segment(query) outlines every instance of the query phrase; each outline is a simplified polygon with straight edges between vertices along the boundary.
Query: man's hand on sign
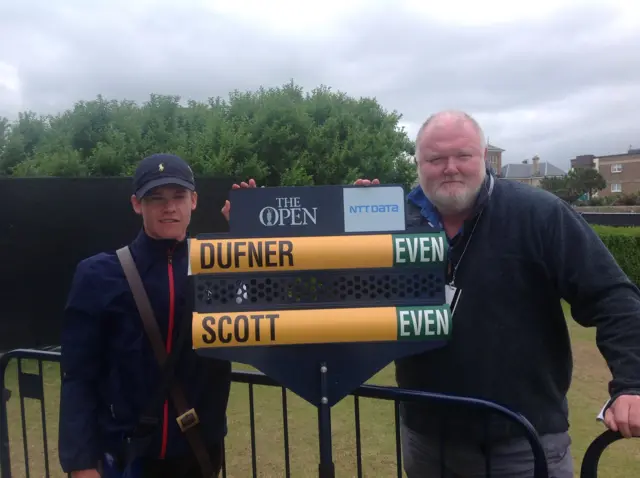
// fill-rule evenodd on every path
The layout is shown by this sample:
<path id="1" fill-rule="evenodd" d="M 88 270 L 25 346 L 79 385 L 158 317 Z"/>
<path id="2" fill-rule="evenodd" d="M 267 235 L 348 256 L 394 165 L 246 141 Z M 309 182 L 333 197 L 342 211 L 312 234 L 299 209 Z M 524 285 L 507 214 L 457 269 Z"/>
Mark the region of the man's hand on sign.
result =
<path id="1" fill-rule="evenodd" d="M 615 432 L 620 432 L 625 438 L 640 437 L 640 395 L 621 395 L 616 398 L 611 406 L 605 411 L 604 421 L 607 427 Z"/>
<path id="2" fill-rule="evenodd" d="M 380 183 L 381 182 L 377 179 L 370 180 L 366 179 L 357 179 L 354 183 L 354 185 L 363 186 L 375 185 L 379 185 Z"/>
<path id="3" fill-rule="evenodd" d="M 256 183 L 254 179 L 249 179 L 248 183 L 243 181 L 239 184 L 241 185 L 235 184 L 232 185 L 232 189 L 253 188 L 257 187 Z M 230 211 L 231 204 L 229 200 L 226 200 L 221 212 L 228 222 L 229 221 Z"/>
<path id="4" fill-rule="evenodd" d="M 71 478 L 101 478 L 99 472 L 95 469 L 89 469 L 85 470 L 75 471 L 71 472 Z"/>

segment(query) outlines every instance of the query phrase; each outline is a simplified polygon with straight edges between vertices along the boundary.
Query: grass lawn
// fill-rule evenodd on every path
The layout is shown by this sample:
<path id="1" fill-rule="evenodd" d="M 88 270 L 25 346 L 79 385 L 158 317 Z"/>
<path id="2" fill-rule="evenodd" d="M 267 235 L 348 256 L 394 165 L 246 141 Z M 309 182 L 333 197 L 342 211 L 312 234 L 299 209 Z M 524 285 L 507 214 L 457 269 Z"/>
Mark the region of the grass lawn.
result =
<path id="1" fill-rule="evenodd" d="M 594 331 L 581 328 L 570 320 L 575 361 L 573 386 L 570 392 L 571 432 L 574 444 L 573 451 L 577 477 L 581 458 L 589 443 L 604 429 L 594 419 L 606 398 L 607 384 L 610 374 L 594 343 Z M 361 432 L 363 451 L 363 475 L 367 477 L 387 477 L 396 476 L 394 420 L 392 403 L 361 399 Z M 257 471 L 260 477 L 283 477 L 285 469 L 283 427 L 280 388 L 255 387 Z M 288 395 L 290 464 L 292 477 L 317 477 L 318 450 L 317 437 L 317 416 L 314 409 L 289 391 Z M 229 411 L 230 431 L 227 442 L 227 476 L 231 478 L 246 478 L 252 476 L 250 439 L 248 386 L 241 384 L 233 385 Z M 353 398 L 349 397 L 332 410 L 333 426 L 333 446 L 337 477 L 356 477 Z M 56 451 L 59 392 L 59 372 L 56 364 L 45 364 L 45 410 L 50 476 L 59 477 L 65 476 L 60 470 Z M 640 440 L 626 440 L 613 444 L 605 453 L 600 465 L 601 476 L 608 478 L 640 476 Z M 19 400 L 17 396 L 17 367 L 13 363 L 7 373 L 7 387 L 15 392 L 9 403 L 9 414 L 14 416 L 9 424 L 13 477 L 26 477 Z M 25 406 L 30 477 L 45 477 L 41 409 L 38 401 L 26 399 Z M 394 386 L 393 367 L 389 366 L 367 383 Z M 37 364 L 24 362 L 23 370 L 36 372 Z"/>

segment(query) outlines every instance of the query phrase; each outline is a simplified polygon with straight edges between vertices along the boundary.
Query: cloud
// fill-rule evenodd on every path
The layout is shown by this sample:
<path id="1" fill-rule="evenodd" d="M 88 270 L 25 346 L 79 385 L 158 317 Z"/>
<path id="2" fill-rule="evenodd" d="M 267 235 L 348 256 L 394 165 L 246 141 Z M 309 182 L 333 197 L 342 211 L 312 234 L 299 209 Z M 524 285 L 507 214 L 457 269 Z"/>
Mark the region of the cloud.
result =
<path id="1" fill-rule="evenodd" d="M 491 142 L 505 149 L 505 160 L 515 162 L 535 154 L 566 169 L 569 158 L 582 153 L 604 154 L 624 151 L 631 143 L 640 146 L 640 8 L 622 0 L 612 2 L 539 0 L 534 6 L 496 0 L 431 2 L 375 2 L 329 0 L 320 2 L 237 0 L 186 0 L 181 4 L 164 0 L 60 1 L 25 0 L 0 6 L 0 82 L 0 114 L 14 115 L 19 108 L 45 113 L 66 109 L 76 101 L 97 96 L 144 101 L 150 93 L 177 94 L 188 100 L 227 95 L 231 90 L 279 85 L 292 79 L 308 89 L 323 83 L 356 96 L 374 96 L 388 109 L 403 113 L 403 123 L 411 137 L 431 112 L 450 107 L 468 110 L 480 120 Z"/>
<path id="2" fill-rule="evenodd" d="M 22 100 L 21 87 L 17 68 L 6 63 L 0 61 L 0 104 L 7 110 L 11 109 L 15 110 L 19 108 Z"/>

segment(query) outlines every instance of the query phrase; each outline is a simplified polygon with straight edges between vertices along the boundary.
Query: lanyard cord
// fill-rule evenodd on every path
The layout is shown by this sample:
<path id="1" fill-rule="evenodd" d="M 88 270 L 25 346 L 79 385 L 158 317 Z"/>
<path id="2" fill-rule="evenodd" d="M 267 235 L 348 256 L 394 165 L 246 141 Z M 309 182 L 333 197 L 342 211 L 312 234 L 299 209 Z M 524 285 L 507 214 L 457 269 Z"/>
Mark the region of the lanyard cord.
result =
<path id="1" fill-rule="evenodd" d="M 484 211 L 484 209 L 482 209 L 473 227 L 469 238 L 466 242 L 463 250 L 461 255 L 456 264 L 453 270 L 451 284 L 450 282 L 451 287 L 455 287 L 455 280 L 458 269 L 466 252 L 475 231 L 476 227 L 480 220 Z"/>
<path id="2" fill-rule="evenodd" d="M 452 273 L 451 287 L 455 287 L 455 280 L 457 273 L 459 267 L 470 243 L 473 237 L 476 228 L 481 218 L 483 213 L 486 206 L 481 209 L 477 219 L 474 224 L 471 232 L 468 239 L 465 244 L 462 253 L 455 266 Z M 489 200 L 493 191 L 494 184 L 494 180 L 493 176 L 490 176 L 490 182 L 488 194 L 488 198 Z"/>

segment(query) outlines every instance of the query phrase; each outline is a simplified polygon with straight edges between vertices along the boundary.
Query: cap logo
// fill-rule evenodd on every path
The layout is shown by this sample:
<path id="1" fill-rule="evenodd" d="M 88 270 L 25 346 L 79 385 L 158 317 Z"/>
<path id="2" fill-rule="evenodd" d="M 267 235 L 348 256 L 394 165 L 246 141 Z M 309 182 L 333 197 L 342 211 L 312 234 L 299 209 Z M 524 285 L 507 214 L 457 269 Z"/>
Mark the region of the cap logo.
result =
<path id="1" fill-rule="evenodd" d="M 164 171 L 164 164 L 162 163 L 160 163 L 158 167 L 158 169 L 160 172 Z"/>

